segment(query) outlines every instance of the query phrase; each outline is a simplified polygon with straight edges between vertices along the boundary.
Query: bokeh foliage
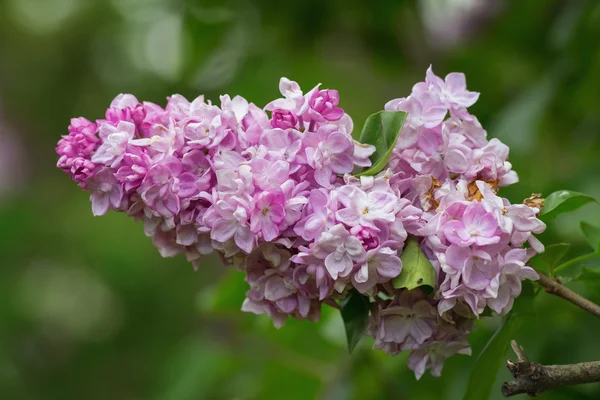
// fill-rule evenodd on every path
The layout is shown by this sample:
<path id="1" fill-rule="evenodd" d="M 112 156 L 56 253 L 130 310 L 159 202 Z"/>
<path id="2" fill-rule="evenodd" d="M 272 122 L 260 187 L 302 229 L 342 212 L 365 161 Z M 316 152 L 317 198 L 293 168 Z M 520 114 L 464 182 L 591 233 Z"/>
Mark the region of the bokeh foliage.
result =
<path id="1" fill-rule="evenodd" d="M 73 115 L 98 119 L 116 93 L 131 92 L 141 99 L 162 103 L 167 95 L 177 92 L 191 98 L 201 93 L 216 101 L 221 93 L 240 94 L 261 105 L 276 96 L 279 76 L 287 76 L 309 89 L 318 82 L 340 91 L 343 106 L 354 118 L 356 129 L 388 100 L 406 95 L 431 62 L 439 76 L 452 71 L 465 71 L 470 89 L 483 93 L 473 110 L 490 133 L 512 146 L 511 160 L 522 181 L 502 193 L 515 202 L 535 192 L 548 193 L 564 188 L 600 197 L 600 3 L 593 0 L 481 1 L 494 10 L 467 18 L 468 35 L 444 47 L 427 32 L 426 1 L 303 0 L 286 2 L 270 0 L 1 0 L 0 5 L 0 137 L 8 137 L 20 150 L 0 182 L 0 399 L 152 399 L 183 400 L 214 399 L 461 399 L 477 355 L 499 324 L 499 319 L 484 319 L 472 337 L 474 357 L 456 356 L 446 364 L 442 378 L 424 377 L 417 383 L 402 357 L 394 358 L 367 349 L 371 343 L 363 339 L 351 357 L 347 353 L 341 318 L 334 310 L 326 309 L 319 324 L 290 321 L 278 332 L 266 319 L 238 312 L 243 297 L 241 276 L 223 267 L 217 258 L 211 258 L 195 273 L 183 258 L 161 259 L 139 225 L 116 213 L 93 219 L 88 200 L 54 165 L 53 147 Z M 535 299 L 535 311 L 517 330 L 514 337 L 526 348 L 531 358 L 542 363 L 565 363 L 600 359 L 597 337 L 598 321 L 564 301 L 542 294 Z M 567 258 L 590 251 L 579 229 L 579 220 L 600 226 L 600 207 L 591 203 L 572 215 L 558 216 L 541 238 L 546 244 L 572 242 Z M 543 399 L 600 399 L 599 384 L 544 393 Z M 568 285 L 599 302 L 598 285 L 583 285 L 575 280 Z M 499 384 L 510 376 L 502 368 L 492 398 L 500 398 Z M 570 270 L 572 277 L 595 262 L 591 260 Z M 443 4 L 470 3 L 442 0 Z"/>

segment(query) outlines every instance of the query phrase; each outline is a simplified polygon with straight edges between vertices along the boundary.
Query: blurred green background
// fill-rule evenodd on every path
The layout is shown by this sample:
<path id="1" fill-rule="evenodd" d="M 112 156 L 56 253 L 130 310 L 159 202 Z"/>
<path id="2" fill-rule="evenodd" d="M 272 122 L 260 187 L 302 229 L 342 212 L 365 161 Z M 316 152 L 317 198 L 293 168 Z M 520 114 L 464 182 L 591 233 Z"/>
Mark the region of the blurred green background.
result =
<path id="1" fill-rule="evenodd" d="M 341 318 L 331 310 L 324 310 L 321 323 L 289 321 L 279 332 L 266 319 L 239 312 L 245 285 L 212 257 L 195 273 L 183 257 L 162 260 L 138 224 L 115 212 L 101 218 L 93 218 L 87 196 L 56 168 L 55 144 L 73 116 L 99 119 L 115 94 L 128 91 L 141 99 L 164 104 L 166 96 L 178 92 L 191 99 L 201 93 L 217 101 L 220 93 L 240 94 L 261 106 L 278 95 L 278 80 L 282 75 L 297 81 L 307 90 L 320 82 L 341 92 L 343 106 L 360 128 L 366 116 L 381 109 L 387 100 L 407 95 L 431 62 L 437 75 L 459 70 L 467 74 L 469 89 L 483 93 L 472 110 L 490 133 L 512 146 L 511 160 L 522 182 L 501 192 L 515 203 L 535 192 L 547 194 L 561 188 L 585 192 L 600 198 L 600 2 L 593 0 L 480 1 L 476 0 L 369 1 L 353 0 L 214 0 L 0 0 L 0 398 L 10 400 L 58 399 L 62 400 L 339 399 L 461 399 L 476 357 L 500 322 L 487 317 L 471 337 L 474 357 L 456 356 L 446 364 L 442 378 L 423 377 L 418 383 L 406 368 L 405 357 L 392 358 L 368 349 L 373 343 L 365 339 L 351 357 L 346 352 Z M 543 293 L 535 301 L 536 312 L 515 337 L 540 363 L 567 363 L 600 359 L 599 322 L 578 308 Z M 600 206 L 590 204 L 574 214 L 556 219 L 542 237 L 544 243 L 573 242 L 572 256 L 589 251 L 577 227 L 581 219 L 600 226 Z M 540 397 L 544 399 L 600 399 L 600 384 L 556 390 Z M 600 302 L 600 288 L 571 285 L 576 290 Z M 500 383 L 510 377 L 503 367 L 492 398 L 500 399 Z"/>

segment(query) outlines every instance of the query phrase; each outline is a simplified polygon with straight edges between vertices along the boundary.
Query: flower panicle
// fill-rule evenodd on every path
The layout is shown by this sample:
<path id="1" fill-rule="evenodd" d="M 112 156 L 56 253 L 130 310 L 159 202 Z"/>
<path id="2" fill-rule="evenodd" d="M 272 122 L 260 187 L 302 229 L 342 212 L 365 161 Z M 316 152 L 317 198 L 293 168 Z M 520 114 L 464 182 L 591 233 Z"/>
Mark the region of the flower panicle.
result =
<path id="1" fill-rule="evenodd" d="M 473 328 L 473 320 L 489 309 L 502 316 L 510 310 L 524 279 L 537 279 L 535 271 L 526 265 L 530 257 L 544 248 L 534 236 L 546 228 L 537 217 L 539 201 L 513 205 L 497 195 L 500 188 L 519 181 L 508 159 L 509 148 L 496 139 L 487 140 L 485 129 L 466 109 L 476 102 L 480 94 L 467 90 L 464 74 L 452 73 L 442 79 L 428 69 L 425 81 L 414 85 L 410 96 L 389 101 L 384 109 L 408 112 L 408 117 L 387 167 L 375 176 L 351 176 L 356 168 L 370 167 L 375 147 L 352 140 L 353 120 L 340 106 L 339 92 L 317 86 L 305 94 L 297 83 L 286 78 L 280 80 L 281 97 L 261 108 L 241 97 L 221 96 L 218 106 L 200 96 L 191 101 L 178 94 L 169 97 L 165 108 L 149 102 L 140 103 L 132 94 L 121 94 L 113 100 L 104 118 L 93 122 L 81 117 L 72 120 L 68 132 L 57 144 L 58 166 L 90 194 L 93 215 L 102 215 L 114 209 L 144 222 L 144 230 L 164 258 L 183 253 L 197 269 L 203 256 L 217 251 L 225 260 L 236 260 L 245 273 L 249 288 L 241 310 L 270 316 L 278 328 L 290 317 L 317 321 L 323 303 L 331 303 L 353 289 L 372 298 L 376 310 L 370 319 L 368 333 L 375 338 L 374 348 L 393 354 L 409 350 L 409 366 L 419 379 L 426 369 L 439 376 L 444 361 L 453 354 L 470 354 L 467 336 Z M 419 238 L 421 250 L 434 267 L 437 282 L 431 295 L 422 290 L 392 289 L 391 281 L 412 265 L 402 265 L 402 252 L 409 235 Z"/>

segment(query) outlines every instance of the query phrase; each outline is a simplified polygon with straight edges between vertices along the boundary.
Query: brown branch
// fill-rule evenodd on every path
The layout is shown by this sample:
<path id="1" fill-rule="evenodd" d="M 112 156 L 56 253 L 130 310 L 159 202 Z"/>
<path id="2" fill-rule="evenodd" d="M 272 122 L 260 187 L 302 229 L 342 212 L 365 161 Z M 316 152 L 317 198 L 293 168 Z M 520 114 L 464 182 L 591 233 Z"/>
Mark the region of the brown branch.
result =
<path id="1" fill-rule="evenodd" d="M 537 283 L 544 287 L 546 292 L 556 295 L 576 305 L 594 315 L 598 318 L 600 318 L 600 306 L 579 295 L 557 281 L 552 279 L 538 270 L 536 270 L 540 277 Z"/>
<path id="2" fill-rule="evenodd" d="M 508 369 L 516 380 L 505 382 L 502 387 L 502 394 L 507 397 L 525 393 L 532 397 L 538 395 L 543 392 L 560 387 L 587 383 L 600 382 L 600 361 L 565 365 L 542 365 L 529 361 L 522 347 L 513 340 L 511 346 L 517 357 L 517 361 L 513 362 L 509 360 L 506 364 Z"/>

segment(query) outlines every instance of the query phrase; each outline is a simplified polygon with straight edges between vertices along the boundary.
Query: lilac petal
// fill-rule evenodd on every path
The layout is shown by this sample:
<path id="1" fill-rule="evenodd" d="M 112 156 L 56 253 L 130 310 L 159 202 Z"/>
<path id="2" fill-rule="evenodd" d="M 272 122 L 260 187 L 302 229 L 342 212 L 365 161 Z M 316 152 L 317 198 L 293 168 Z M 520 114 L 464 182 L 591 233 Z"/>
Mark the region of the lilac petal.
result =
<path id="1" fill-rule="evenodd" d="M 298 303 L 298 311 L 302 317 L 306 318 L 308 316 L 310 309 L 311 302 L 310 299 L 304 296 L 298 295 L 297 301 Z"/>
<path id="2" fill-rule="evenodd" d="M 428 353 L 424 351 L 417 351 L 412 352 L 409 357 L 408 361 L 408 365 L 411 370 L 415 373 L 416 380 L 420 380 L 424 373 L 425 372 L 428 360 Z"/>
<path id="3" fill-rule="evenodd" d="M 387 342 L 399 343 L 403 343 L 409 335 L 411 328 L 411 323 L 407 319 L 400 316 L 391 316 L 384 319 L 383 325 L 385 329 L 384 335 L 382 339 Z"/>
<path id="4" fill-rule="evenodd" d="M 343 153 L 353 147 L 352 143 L 348 136 L 340 132 L 334 132 L 326 139 L 325 143 L 329 149 L 331 149 L 333 154 Z"/>
<path id="5" fill-rule="evenodd" d="M 323 166 L 323 167 L 315 169 L 314 173 L 314 177 L 318 184 L 322 186 L 328 188 L 331 184 L 332 172 L 331 168 L 327 166 Z"/>
<path id="6" fill-rule="evenodd" d="M 447 223 L 444 228 L 444 233 L 447 240 L 456 245 L 460 245 L 466 242 L 470 239 L 470 235 L 467 231 L 465 225 L 460 221 L 452 220 Z"/>
<path id="7" fill-rule="evenodd" d="M 98 192 L 93 192 L 90 197 L 92 204 L 92 211 L 94 216 L 100 216 L 104 215 L 108 212 L 110 205 L 109 195 L 104 193 Z"/>
<path id="8" fill-rule="evenodd" d="M 262 223 L 261 232 L 262 230 L 264 240 L 268 242 L 272 241 L 277 237 L 279 233 L 279 229 L 278 225 L 271 220 L 269 219 L 264 219 Z"/>
<path id="9" fill-rule="evenodd" d="M 336 259 L 335 253 L 330 253 L 325 259 L 325 266 L 329 274 L 334 280 L 337 279 L 340 274 L 343 276 L 347 274 L 351 270 L 353 265 L 351 260 L 349 256 L 345 255 L 339 259 Z"/>
<path id="10" fill-rule="evenodd" d="M 181 174 L 178 178 L 179 182 L 179 188 L 178 195 L 183 198 L 187 198 L 196 195 L 199 191 L 196 184 L 198 177 L 190 172 Z"/>
<path id="11" fill-rule="evenodd" d="M 269 208 L 268 217 L 275 223 L 279 223 L 283 221 L 285 217 L 285 211 L 283 207 L 279 204 L 272 204 Z"/>
<path id="12" fill-rule="evenodd" d="M 363 246 L 361 242 L 356 237 L 352 236 L 349 236 L 345 241 L 344 246 L 346 250 L 347 254 L 356 259 L 357 258 L 365 253 L 364 247 Z"/>
<path id="13" fill-rule="evenodd" d="M 276 301 L 292 295 L 294 292 L 289 288 L 285 284 L 283 277 L 279 276 L 273 276 L 266 281 L 265 290 L 264 294 L 266 299 L 270 301 Z"/>
<path id="14" fill-rule="evenodd" d="M 464 73 L 458 73 L 454 72 L 448 74 L 445 78 L 446 87 L 452 92 L 458 92 L 466 90 L 466 78 Z"/>
<path id="15" fill-rule="evenodd" d="M 390 255 L 386 257 L 381 257 L 379 264 L 377 267 L 377 274 L 381 277 L 387 279 L 392 279 L 399 275 L 402 269 L 402 264 L 401 260 L 398 256 L 394 255 Z"/>
<path id="16" fill-rule="evenodd" d="M 422 318 L 417 318 L 412 321 L 411 331 L 411 335 L 415 340 L 418 344 L 422 344 L 429 338 L 430 338 L 433 333 L 433 328 L 430 323 L 426 320 Z"/>
<path id="17" fill-rule="evenodd" d="M 234 240 L 237 246 L 242 250 L 247 253 L 251 253 L 254 247 L 255 236 L 252 232 L 248 227 L 241 226 L 237 228 L 234 236 Z"/>
<path id="18" fill-rule="evenodd" d="M 212 239 L 222 243 L 226 242 L 232 238 L 236 231 L 236 225 L 233 221 L 222 219 L 218 219 L 214 224 L 211 231 L 211 237 Z"/>
<path id="19" fill-rule="evenodd" d="M 457 246 L 458 245 L 452 244 L 446 251 L 446 263 L 456 271 L 461 272 L 463 269 L 467 260 L 471 254 L 471 250 L 469 248 Z"/>
<path id="20" fill-rule="evenodd" d="M 361 266 L 359 270 L 354 276 L 354 280 L 359 283 L 366 283 L 369 278 L 369 264 L 366 262 L 361 265 Z"/>
<path id="21" fill-rule="evenodd" d="M 181 225 L 177 226 L 176 230 L 177 236 L 176 240 L 177 244 L 184 246 L 191 246 L 197 241 L 198 237 L 198 233 L 196 229 L 192 223 L 187 225 Z"/>
<path id="22" fill-rule="evenodd" d="M 354 210 L 349 208 L 347 208 L 337 211 L 336 215 L 336 219 L 341 222 L 349 226 L 353 226 L 357 225 L 360 219 L 360 217 Z"/>
<path id="23" fill-rule="evenodd" d="M 463 280 L 466 286 L 474 290 L 482 290 L 486 288 L 489 283 L 489 279 L 487 279 L 483 272 L 479 269 L 475 263 L 468 263 L 464 270 L 463 276 Z"/>
<path id="24" fill-rule="evenodd" d="M 477 227 L 477 231 L 480 236 L 486 237 L 490 237 L 494 235 L 498 227 L 497 221 L 493 214 L 487 212 L 483 217 L 479 219 Z"/>
<path id="25" fill-rule="evenodd" d="M 328 120 L 331 121 L 336 121 L 340 119 L 341 119 L 344 114 L 344 110 L 342 108 L 336 107 L 330 112 L 323 116 Z"/>
<path id="26" fill-rule="evenodd" d="M 371 274 L 368 279 L 364 282 L 358 282 L 354 276 L 352 280 L 353 285 L 358 291 L 362 293 L 366 293 L 374 287 L 377 283 L 377 278 L 376 274 Z"/>
<path id="27" fill-rule="evenodd" d="M 446 167 L 452 172 L 459 173 L 463 173 L 469 170 L 470 165 L 469 162 L 462 152 L 455 150 L 450 150 L 446 152 L 444 160 Z"/>
<path id="28" fill-rule="evenodd" d="M 340 153 L 331 156 L 331 160 L 330 167 L 333 172 L 337 174 L 341 174 L 348 173 L 352 171 L 354 167 L 354 162 L 351 154 L 345 153 Z"/>
<path id="29" fill-rule="evenodd" d="M 304 225 L 303 230 L 302 237 L 306 240 L 312 240 L 317 237 L 318 234 L 324 229 L 326 222 L 321 216 L 315 214 L 307 220 Z"/>
<path id="30" fill-rule="evenodd" d="M 291 313 L 296 309 L 298 304 L 296 298 L 292 296 L 275 301 L 277 306 L 282 312 L 287 313 Z"/>

